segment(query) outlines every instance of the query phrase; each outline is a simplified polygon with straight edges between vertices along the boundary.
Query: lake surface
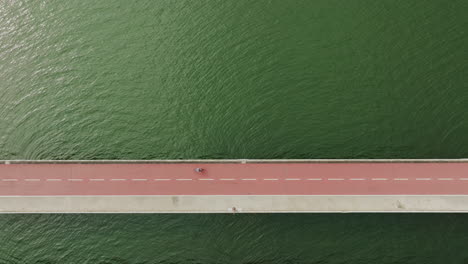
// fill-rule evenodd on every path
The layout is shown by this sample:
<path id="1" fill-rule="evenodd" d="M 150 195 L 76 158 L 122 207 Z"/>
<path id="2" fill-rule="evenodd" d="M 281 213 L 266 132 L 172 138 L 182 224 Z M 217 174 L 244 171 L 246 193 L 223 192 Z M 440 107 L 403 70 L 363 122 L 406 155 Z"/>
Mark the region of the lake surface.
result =
<path id="1" fill-rule="evenodd" d="M 391 1 L 387 0 L 241 1 L 129 1 L 125 0 L 95 1 L 22 1 L 0 0 L 0 159 L 119 159 L 294 158 L 468 158 L 468 0 Z M 468 263 L 468 214 L 311 214 L 255 215 L 0 215 L 0 263 L 312 263 Z"/>

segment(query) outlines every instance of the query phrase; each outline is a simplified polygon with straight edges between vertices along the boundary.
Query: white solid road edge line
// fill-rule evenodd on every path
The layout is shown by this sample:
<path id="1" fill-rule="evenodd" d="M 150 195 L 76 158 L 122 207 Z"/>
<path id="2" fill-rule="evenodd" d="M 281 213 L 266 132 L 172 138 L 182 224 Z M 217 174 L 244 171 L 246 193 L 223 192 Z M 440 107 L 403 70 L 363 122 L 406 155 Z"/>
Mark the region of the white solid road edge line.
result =
<path id="1" fill-rule="evenodd" d="M 468 158 L 461 158 L 459 159 L 189 159 L 185 160 L 181 159 L 175 160 L 99 160 L 0 160 L 0 162 L 7 165 L 14 164 L 74 164 L 78 163 L 93 164 L 123 164 L 127 163 L 140 164 L 164 164 L 173 163 L 177 164 L 182 163 L 224 163 L 239 164 L 266 163 L 264 164 L 273 163 L 468 163 Z"/>
<path id="2" fill-rule="evenodd" d="M 367 194 L 356 195 L 352 194 L 348 195 L 336 194 L 332 194 L 324 195 L 320 194 L 314 195 L 293 195 L 289 194 L 285 195 L 272 195 L 268 194 L 264 195 L 255 195 L 251 194 L 245 195 L 205 195 L 181 194 L 174 195 L 168 194 L 166 195 L 0 195 L 0 198 L 15 197 L 19 198 L 38 197 L 49 197 L 47 198 L 56 197 L 172 197 L 176 196 L 185 197 L 289 197 L 287 196 L 296 197 L 365 197 L 428 197 L 468 197 L 468 194 L 435 194 L 431 195 L 423 194 L 425 195 L 413 194 L 391 194 L 377 195 L 373 194 L 365 195 Z"/>

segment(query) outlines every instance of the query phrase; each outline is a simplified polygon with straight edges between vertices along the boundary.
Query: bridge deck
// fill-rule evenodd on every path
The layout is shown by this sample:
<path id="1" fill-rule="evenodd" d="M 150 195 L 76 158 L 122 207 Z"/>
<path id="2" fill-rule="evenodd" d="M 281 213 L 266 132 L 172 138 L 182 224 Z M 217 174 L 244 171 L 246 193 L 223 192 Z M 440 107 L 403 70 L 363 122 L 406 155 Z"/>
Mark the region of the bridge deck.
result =
<path id="1" fill-rule="evenodd" d="M 358 211 L 468 211 L 468 163 L 463 160 L 413 161 L 378 160 L 324 161 L 247 161 L 230 160 L 226 161 L 196 161 L 114 162 L 84 161 L 69 162 L 45 161 L 41 162 L 21 161 L 7 161 L 0 165 L 0 211 L 9 212 L 197 212 L 214 212 L 238 210 L 259 212 Z M 149 201 L 149 207 L 140 208 L 135 199 Z M 97 201 L 103 201 L 101 207 L 93 208 Z M 127 205 L 120 208 L 118 204 L 128 200 Z M 47 200 L 49 204 L 36 203 Z M 197 167 L 203 170 L 197 173 Z"/>

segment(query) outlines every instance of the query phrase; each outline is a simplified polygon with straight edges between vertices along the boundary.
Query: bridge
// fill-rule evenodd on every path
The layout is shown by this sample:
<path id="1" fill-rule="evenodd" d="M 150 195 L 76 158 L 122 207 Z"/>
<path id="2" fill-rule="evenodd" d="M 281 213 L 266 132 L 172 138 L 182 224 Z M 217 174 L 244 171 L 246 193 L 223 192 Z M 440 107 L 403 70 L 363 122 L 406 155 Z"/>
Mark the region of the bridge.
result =
<path id="1" fill-rule="evenodd" d="M 301 212 L 468 212 L 468 159 L 453 160 L 153 160 L 39 161 L 20 160 L 16 161 L 0 161 L 0 213 L 248 213 Z"/>

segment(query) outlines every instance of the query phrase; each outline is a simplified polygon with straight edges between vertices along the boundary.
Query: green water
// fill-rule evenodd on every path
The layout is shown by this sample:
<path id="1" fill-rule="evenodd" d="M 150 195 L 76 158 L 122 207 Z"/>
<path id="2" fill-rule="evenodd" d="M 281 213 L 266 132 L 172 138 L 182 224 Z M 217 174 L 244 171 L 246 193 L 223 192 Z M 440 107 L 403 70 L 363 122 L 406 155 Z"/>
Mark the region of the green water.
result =
<path id="1" fill-rule="evenodd" d="M 393 1 L 388 0 L 236 1 L 127 1 L 66 1 L 0 0 L 0 159 L 164 159 L 189 158 L 468 158 L 468 29 L 468 0 Z M 328 215 L 295 215 L 0 215 L 0 263 L 445 263 L 468 263 L 468 215 L 391 215 Z"/>
<path id="2" fill-rule="evenodd" d="M 0 263 L 98 263 L 102 264 L 155 263 L 173 264 L 180 263 L 266 264 L 270 263 L 279 264 L 307 263 L 317 264 L 340 263 L 409 263 L 413 264 L 448 263 L 468 263 L 468 254 L 466 249 L 468 241 L 465 215 L 395 214 L 308 214 L 294 215 L 290 214 L 214 215 L 138 215 L 9 215 L 0 218 L 2 245 L 0 249 Z"/>

